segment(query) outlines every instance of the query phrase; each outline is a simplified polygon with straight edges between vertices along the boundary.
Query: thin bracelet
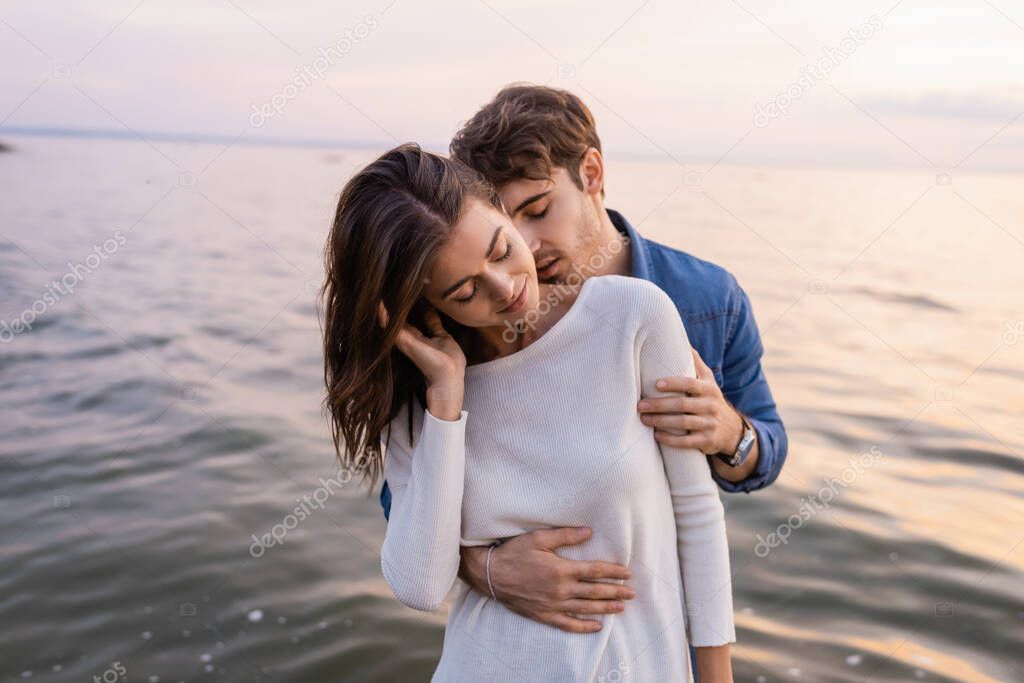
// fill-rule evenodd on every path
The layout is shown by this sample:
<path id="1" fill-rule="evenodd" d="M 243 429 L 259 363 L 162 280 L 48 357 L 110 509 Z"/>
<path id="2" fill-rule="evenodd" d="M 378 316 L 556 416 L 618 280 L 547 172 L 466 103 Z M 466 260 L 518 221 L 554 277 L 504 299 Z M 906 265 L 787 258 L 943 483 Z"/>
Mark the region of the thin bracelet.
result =
<path id="1" fill-rule="evenodd" d="M 492 584 L 490 568 L 491 560 L 491 556 L 494 550 L 501 542 L 494 542 L 489 547 L 486 560 L 486 576 L 489 590 L 492 598 L 497 602 L 497 598 Z"/>

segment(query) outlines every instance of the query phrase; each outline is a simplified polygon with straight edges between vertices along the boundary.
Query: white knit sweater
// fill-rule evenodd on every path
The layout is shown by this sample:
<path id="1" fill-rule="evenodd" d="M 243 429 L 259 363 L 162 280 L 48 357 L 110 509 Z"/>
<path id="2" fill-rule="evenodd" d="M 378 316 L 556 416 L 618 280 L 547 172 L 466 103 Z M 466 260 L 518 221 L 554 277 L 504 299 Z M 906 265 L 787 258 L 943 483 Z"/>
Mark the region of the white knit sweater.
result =
<path id="1" fill-rule="evenodd" d="M 588 278 L 570 309 L 544 335 L 519 352 L 467 368 L 464 408 L 458 421 L 440 420 L 425 410 L 414 411 L 415 447 L 411 447 L 405 410 L 394 421 L 383 470 L 392 492 L 392 506 L 382 553 L 383 574 L 400 602 L 419 610 L 438 610 L 457 578 L 461 545 L 481 545 L 536 529 L 569 526 L 591 526 L 594 535 L 585 543 L 560 549 L 563 558 L 619 562 L 631 567 L 636 595 L 621 614 L 604 616 L 601 632 L 574 635 L 521 617 L 459 580 L 434 681 L 670 682 L 691 680 L 688 646 L 716 646 L 735 641 L 728 548 L 722 506 L 705 457 L 695 450 L 661 446 L 640 419 L 635 405 L 641 397 L 658 396 L 653 383 L 664 376 L 694 376 L 694 366 L 686 334 L 675 305 L 654 283 L 619 275 Z"/>

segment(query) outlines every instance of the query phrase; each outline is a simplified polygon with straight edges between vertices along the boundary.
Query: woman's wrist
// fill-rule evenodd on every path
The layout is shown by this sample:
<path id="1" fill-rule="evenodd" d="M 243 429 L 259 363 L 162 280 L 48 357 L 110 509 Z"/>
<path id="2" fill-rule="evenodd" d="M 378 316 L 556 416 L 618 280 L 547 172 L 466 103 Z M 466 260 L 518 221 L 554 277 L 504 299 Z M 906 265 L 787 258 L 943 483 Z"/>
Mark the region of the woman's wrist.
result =
<path id="1" fill-rule="evenodd" d="M 461 417 L 464 393 L 464 381 L 461 377 L 432 384 L 427 389 L 427 407 L 429 412 L 438 419 L 450 421 L 458 421 Z"/>

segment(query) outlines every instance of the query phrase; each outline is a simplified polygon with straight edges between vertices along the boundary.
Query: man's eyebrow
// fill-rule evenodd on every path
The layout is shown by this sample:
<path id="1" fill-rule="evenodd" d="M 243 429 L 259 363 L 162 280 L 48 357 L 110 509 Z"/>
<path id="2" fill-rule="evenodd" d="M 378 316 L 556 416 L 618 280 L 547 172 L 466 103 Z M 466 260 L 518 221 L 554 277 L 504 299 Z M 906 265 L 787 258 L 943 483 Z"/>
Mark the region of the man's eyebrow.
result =
<path id="1" fill-rule="evenodd" d="M 511 213 L 512 217 L 517 214 L 527 206 L 532 203 L 541 199 L 551 193 L 551 189 L 529 197 L 522 201 Z"/>
<path id="2" fill-rule="evenodd" d="M 472 278 L 472 276 L 469 276 L 462 278 L 443 292 L 441 296 L 442 299 L 446 298 L 460 288 L 464 283 Z M 486 258 L 493 252 L 496 242 L 503 227 L 504 226 L 498 225 L 495 230 L 490 241 L 488 248 L 484 256 Z"/>

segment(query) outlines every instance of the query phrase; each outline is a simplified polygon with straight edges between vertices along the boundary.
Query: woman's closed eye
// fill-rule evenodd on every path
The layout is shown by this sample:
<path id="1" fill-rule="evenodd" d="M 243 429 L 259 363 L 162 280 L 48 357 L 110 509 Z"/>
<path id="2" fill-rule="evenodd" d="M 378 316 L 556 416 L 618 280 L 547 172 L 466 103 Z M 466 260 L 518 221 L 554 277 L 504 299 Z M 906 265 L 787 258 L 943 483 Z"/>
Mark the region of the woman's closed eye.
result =
<path id="1" fill-rule="evenodd" d="M 468 303 L 470 301 L 474 298 L 477 292 L 477 285 L 474 283 L 472 291 L 465 297 L 453 299 L 456 302 L 462 304 Z M 494 260 L 499 262 L 504 261 L 510 258 L 513 251 L 513 243 L 508 240 L 506 249 L 503 255 Z"/>
<path id="2" fill-rule="evenodd" d="M 508 259 L 511 255 L 513 250 L 513 243 L 510 241 L 508 241 L 506 250 L 503 255 L 495 260 L 499 261 L 504 261 Z"/>
<path id="3" fill-rule="evenodd" d="M 457 303 L 463 304 L 467 303 L 473 299 L 476 295 L 477 289 L 475 283 L 472 290 L 468 296 L 462 298 L 458 298 L 452 299 Z"/>

